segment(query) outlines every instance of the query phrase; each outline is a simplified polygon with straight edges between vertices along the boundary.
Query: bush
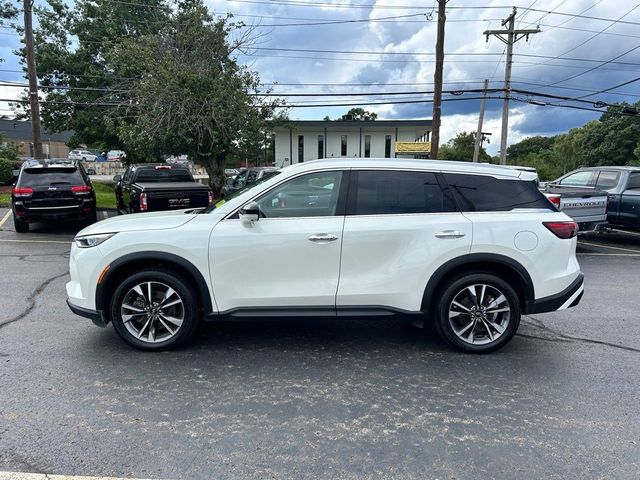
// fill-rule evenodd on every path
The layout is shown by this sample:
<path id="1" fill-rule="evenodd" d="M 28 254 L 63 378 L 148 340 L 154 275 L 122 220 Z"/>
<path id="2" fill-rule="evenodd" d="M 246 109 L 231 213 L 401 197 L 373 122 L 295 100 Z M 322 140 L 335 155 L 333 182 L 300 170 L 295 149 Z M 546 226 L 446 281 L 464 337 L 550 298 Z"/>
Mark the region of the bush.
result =
<path id="1" fill-rule="evenodd" d="M 11 183 L 13 177 L 12 172 L 14 169 L 13 162 L 5 159 L 0 159 L 0 185 L 5 185 Z"/>

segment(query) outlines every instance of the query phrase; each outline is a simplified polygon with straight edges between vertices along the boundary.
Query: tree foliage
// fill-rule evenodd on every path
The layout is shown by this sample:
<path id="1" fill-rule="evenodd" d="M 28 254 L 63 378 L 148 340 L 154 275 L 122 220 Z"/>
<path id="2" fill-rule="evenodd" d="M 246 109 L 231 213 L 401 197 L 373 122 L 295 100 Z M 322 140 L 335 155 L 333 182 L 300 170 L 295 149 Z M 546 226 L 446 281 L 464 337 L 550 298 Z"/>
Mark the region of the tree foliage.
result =
<path id="1" fill-rule="evenodd" d="M 180 2 L 177 11 L 158 33 L 123 43 L 119 57 L 129 64 L 136 65 L 143 74 L 130 88 L 131 107 L 126 114 L 135 116 L 135 122 L 120 125 L 118 132 L 124 143 L 141 152 L 150 145 L 158 152 L 188 155 L 207 170 L 214 193 L 219 194 L 223 186 L 226 159 L 233 154 L 262 151 L 267 141 L 268 121 L 280 103 L 276 100 L 266 100 L 259 92 L 260 81 L 257 75 L 239 64 L 233 57 L 234 51 L 247 48 L 245 35 L 231 41 L 232 34 L 237 28 L 225 18 L 214 19 L 200 0 Z"/>
<path id="2" fill-rule="evenodd" d="M 475 145 L 475 132 L 460 132 L 446 144 L 440 147 L 438 156 L 440 160 L 449 160 L 472 161 Z M 479 162 L 488 162 L 492 159 L 487 153 L 485 149 L 480 148 Z"/>
<path id="3" fill-rule="evenodd" d="M 634 105 L 622 104 L 609 107 L 599 120 L 589 122 L 581 127 L 572 129 L 568 133 L 552 137 L 531 137 L 510 146 L 508 150 L 508 162 L 512 164 L 536 167 L 541 179 L 546 180 L 554 179 L 569 171 L 582 167 L 614 165 L 640 165 L 640 115 L 628 115 L 636 109 L 640 109 L 640 101 Z"/>

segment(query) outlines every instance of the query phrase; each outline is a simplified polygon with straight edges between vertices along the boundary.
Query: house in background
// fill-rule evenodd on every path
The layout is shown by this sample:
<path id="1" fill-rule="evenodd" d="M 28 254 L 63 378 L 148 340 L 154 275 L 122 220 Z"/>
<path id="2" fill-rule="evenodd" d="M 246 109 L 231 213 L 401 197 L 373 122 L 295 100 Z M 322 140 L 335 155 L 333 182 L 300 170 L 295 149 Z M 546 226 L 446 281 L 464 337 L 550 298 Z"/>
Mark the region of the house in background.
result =
<path id="1" fill-rule="evenodd" d="M 21 157 L 34 157 L 32 142 L 32 126 L 30 121 L 21 121 L 13 119 L 0 118 L 0 134 L 2 141 L 17 144 L 19 147 L 18 155 Z M 72 136 L 73 132 L 68 131 L 57 133 L 48 133 L 43 129 L 42 134 L 43 152 L 45 158 L 66 158 L 70 150 L 66 144 Z"/>
<path id="2" fill-rule="evenodd" d="M 329 158 L 377 157 L 382 158 L 429 158 L 432 120 L 340 120 L 302 121 L 292 120 L 275 127 L 275 165 L 279 167 L 316 159 Z"/>

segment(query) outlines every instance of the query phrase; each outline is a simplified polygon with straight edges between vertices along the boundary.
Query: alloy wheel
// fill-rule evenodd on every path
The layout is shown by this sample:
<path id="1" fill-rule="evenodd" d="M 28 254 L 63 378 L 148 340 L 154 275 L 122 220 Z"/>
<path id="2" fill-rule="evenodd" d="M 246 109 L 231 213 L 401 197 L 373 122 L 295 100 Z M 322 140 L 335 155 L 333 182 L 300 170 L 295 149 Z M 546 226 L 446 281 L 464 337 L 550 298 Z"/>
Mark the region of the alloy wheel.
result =
<path id="1" fill-rule="evenodd" d="M 124 326 L 133 337 L 141 341 L 149 343 L 158 343 L 168 340 L 176 335 L 180 329 L 185 318 L 185 308 L 182 298 L 174 289 L 164 283 L 153 281 L 145 281 L 134 286 L 124 295 L 120 307 L 120 312 Z"/>
<path id="2" fill-rule="evenodd" d="M 474 345 L 485 345 L 497 341 L 506 331 L 511 318 L 511 307 L 506 295 L 494 286 L 486 284 L 472 284 L 459 291 L 454 297 L 448 308 L 448 319 L 453 331 L 458 338 L 466 343 Z"/>

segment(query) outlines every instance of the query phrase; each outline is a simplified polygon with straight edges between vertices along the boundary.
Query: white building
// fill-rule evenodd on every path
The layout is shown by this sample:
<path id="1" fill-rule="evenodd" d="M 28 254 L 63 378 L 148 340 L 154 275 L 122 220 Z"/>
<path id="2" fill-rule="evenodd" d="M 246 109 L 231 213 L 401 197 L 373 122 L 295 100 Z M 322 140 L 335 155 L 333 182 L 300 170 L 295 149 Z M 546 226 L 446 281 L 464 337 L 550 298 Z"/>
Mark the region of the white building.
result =
<path id="1" fill-rule="evenodd" d="M 353 120 L 299 121 L 293 120 L 275 128 L 275 165 L 279 167 L 301 162 L 323 158 L 347 157 L 414 158 L 428 158 L 432 120 Z"/>

